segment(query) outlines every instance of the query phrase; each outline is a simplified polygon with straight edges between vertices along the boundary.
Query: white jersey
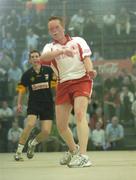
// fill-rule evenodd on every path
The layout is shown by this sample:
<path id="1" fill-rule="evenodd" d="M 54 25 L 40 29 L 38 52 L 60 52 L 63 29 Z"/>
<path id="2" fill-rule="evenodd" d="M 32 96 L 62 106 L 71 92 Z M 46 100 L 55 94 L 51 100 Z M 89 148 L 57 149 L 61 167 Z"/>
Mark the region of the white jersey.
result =
<path id="1" fill-rule="evenodd" d="M 43 51 L 43 53 L 52 52 L 50 51 L 57 50 L 61 50 L 67 48 L 72 49 L 74 53 L 74 55 L 75 56 L 71 57 L 64 55 L 57 56 L 54 60 L 51 61 L 51 66 L 57 76 L 60 83 L 64 82 L 69 80 L 78 79 L 84 76 L 85 76 L 86 72 L 83 60 L 85 56 L 89 56 L 91 55 L 91 51 L 85 40 L 79 37 L 71 37 L 73 38 L 67 37 L 69 38 L 66 44 L 63 45 L 58 43 L 59 42 L 53 42 L 45 45 Z"/>

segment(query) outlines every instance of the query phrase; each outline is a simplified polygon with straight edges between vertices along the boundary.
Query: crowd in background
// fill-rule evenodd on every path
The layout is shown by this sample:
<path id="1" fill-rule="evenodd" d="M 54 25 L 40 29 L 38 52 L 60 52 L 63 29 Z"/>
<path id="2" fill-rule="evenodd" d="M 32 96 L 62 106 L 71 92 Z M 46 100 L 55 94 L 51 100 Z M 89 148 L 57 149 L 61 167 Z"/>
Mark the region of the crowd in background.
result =
<path id="1" fill-rule="evenodd" d="M 7 11 L 0 13 L 0 27 L 1 25 L 0 34 L 0 152 L 14 152 L 17 146 L 19 137 L 25 124 L 26 113 L 27 105 L 24 99 L 23 110 L 21 114 L 16 114 L 16 86 L 20 79 L 22 74 L 28 67 L 28 53 L 33 49 L 42 50 L 44 44 L 50 41 L 47 30 L 47 17 L 51 15 L 60 15 L 58 11 L 37 11 L 32 8 L 28 8 L 23 5 L 19 8 L 8 8 Z M 121 149 L 123 146 L 123 140 L 125 137 L 124 127 L 129 126 L 134 126 L 136 129 L 136 65 L 133 63 L 132 71 L 131 73 L 124 69 L 121 70 L 118 76 L 111 76 L 104 78 L 99 72 L 94 82 L 94 87 L 90 105 L 89 105 L 87 114 L 88 124 L 90 128 L 90 139 L 88 149 L 106 150 L 111 149 Z M 73 36 L 80 36 L 85 38 L 90 46 L 93 53 L 92 58 L 94 61 L 106 59 L 110 60 L 111 59 L 130 58 L 136 49 L 134 42 L 130 41 L 136 33 L 136 29 L 135 28 L 136 24 L 132 23 L 132 17 L 136 18 L 134 13 L 130 13 L 127 8 L 122 5 L 119 12 L 115 14 L 109 10 L 102 14 L 98 23 L 97 18 L 97 14 L 93 12 L 93 9 L 90 9 L 85 12 L 83 8 L 79 8 L 76 14 L 72 12 L 66 19 L 67 22 L 66 27 L 66 31 Z M 63 149 L 63 145 L 62 141 L 56 132 L 48 141 L 57 143 L 53 148 L 58 146 L 57 150 Z M 73 113 L 71 117 L 70 123 L 76 139 L 76 130 Z M 39 151 L 46 149 L 42 146 Z M 100 46 L 102 42 L 104 46 Z"/>

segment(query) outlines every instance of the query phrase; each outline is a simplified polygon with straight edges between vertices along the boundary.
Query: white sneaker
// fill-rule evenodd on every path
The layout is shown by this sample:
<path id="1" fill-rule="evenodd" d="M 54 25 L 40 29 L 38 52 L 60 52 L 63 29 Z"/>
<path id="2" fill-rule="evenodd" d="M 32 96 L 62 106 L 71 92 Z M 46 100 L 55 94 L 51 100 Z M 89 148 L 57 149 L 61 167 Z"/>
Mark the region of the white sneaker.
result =
<path id="1" fill-rule="evenodd" d="M 33 140 L 29 140 L 28 144 L 27 157 L 28 158 L 30 159 L 33 158 L 36 146 L 37 145 L 33 145 L 31 144 Z"/>
<path id="2" fill-rule="evenodd" d="M 92 165 L 91 161 L 90 161 L 88 156 L 86 155 L 74 155 L 68 165 L 68 167 L 73 168 L 84 167 L 88 167 Z"/>
<path id="3" fill-rule="evenodd" d="M 79 145 L 77 145 L 77 147 L 75 151 L 71 152 L 70 151 L 66 152 L 65 153 L 61 160 L 60 159 L 60 164 L 63 165 L 68 165 L 74 155 L 77 155 L 79 152 Z"/>
<path id="4" fill-rule="evenodd" d="M 22 154 L 22 153 L 15 152 L 17 153 L 14 155 L 14 160 L 19 161 L 24 161 Z"/>

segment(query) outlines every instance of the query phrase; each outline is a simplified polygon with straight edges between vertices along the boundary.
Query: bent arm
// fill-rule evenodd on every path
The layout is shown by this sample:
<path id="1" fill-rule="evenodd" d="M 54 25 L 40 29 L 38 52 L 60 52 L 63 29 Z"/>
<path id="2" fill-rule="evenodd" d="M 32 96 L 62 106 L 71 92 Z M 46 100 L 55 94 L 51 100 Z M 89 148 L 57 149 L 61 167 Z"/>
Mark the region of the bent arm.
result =
<path id="1" fill-rule="evenodd" d="M 83 60 L 86 71 L 88 73 L 92 71 L 93 71 L 93 65 L 91 60 L 90 57 L 85 57 L 84 60 Z"/>
<path id="2" fill-rule="evenodd" d="M 73 50 L 69 48 L 64 48 L 66 49 L 55 50 L 46 52 L 42 52 L 44 53 L 40 56 L 40 60 L 43 61 L 51 61 L 57 57 L 61 55 L 65 55 L 71 57 L 73 57 L 74 56 L 73 51 Z"/>
<path id="3" fill-rule="evenodd" d="M 44 53 L 40 56 L 40 60 L 43 61 L 51 61 L 55 58 L 58 57 L 58 56 L 63 54 L 63 50 L 57 50 L 53 51 Z"/>

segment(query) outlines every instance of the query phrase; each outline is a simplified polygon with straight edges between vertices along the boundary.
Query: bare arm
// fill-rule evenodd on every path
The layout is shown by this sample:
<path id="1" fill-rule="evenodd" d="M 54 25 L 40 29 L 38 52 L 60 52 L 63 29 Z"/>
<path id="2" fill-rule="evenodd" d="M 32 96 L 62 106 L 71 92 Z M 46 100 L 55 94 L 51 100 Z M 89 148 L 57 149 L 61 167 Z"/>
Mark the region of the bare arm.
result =
<path id="1" fill-rule="evenodd" d="M 67 48 L 68 49 L 56 50 L 49 52 L 44 53 L 40 56 L 40 60 L 43 61 L 51 61 L 55 58 L 59 56 L 64 54 L 68 56 L 73 57 L 73 51 L 72 50 Z"/>
<path id="2" fill-rule="evenodd" d="M 22 102 L 23 96 L 26 91 L 26 87 L 22 85 L 18 85 L 16 91 L 17 89 L 18 94 L 17 101 L 17 112 L 21 112 L 22 110 Z"/>
<path id="3" fill-rule="evenodd" d="M 84 61 L 84 65 L 86 70 L 86 72 L 91 78 L 95 78 L 97 74 L 96 70 L 93 69 L 93 65 L 91 60 L 90 57 L 85 57 L 83 61 Z"/>
<path id="4" fill-rule="evenodd" d="M 49 52 L 45 53 L 44 53 L 40 56 L 40 60 L 45 61 L 50 61 L 57 57 L 58 56 L 63 54 L 63 50 L 56 50 L 54 51 Z"/>
<path id="5" fill-rule="evenodd" d="M 21 112 L 22 110 L 22 105 L 23 93 L 19 92 L 18 94 L 17 103 L 17 112 Z"/>

